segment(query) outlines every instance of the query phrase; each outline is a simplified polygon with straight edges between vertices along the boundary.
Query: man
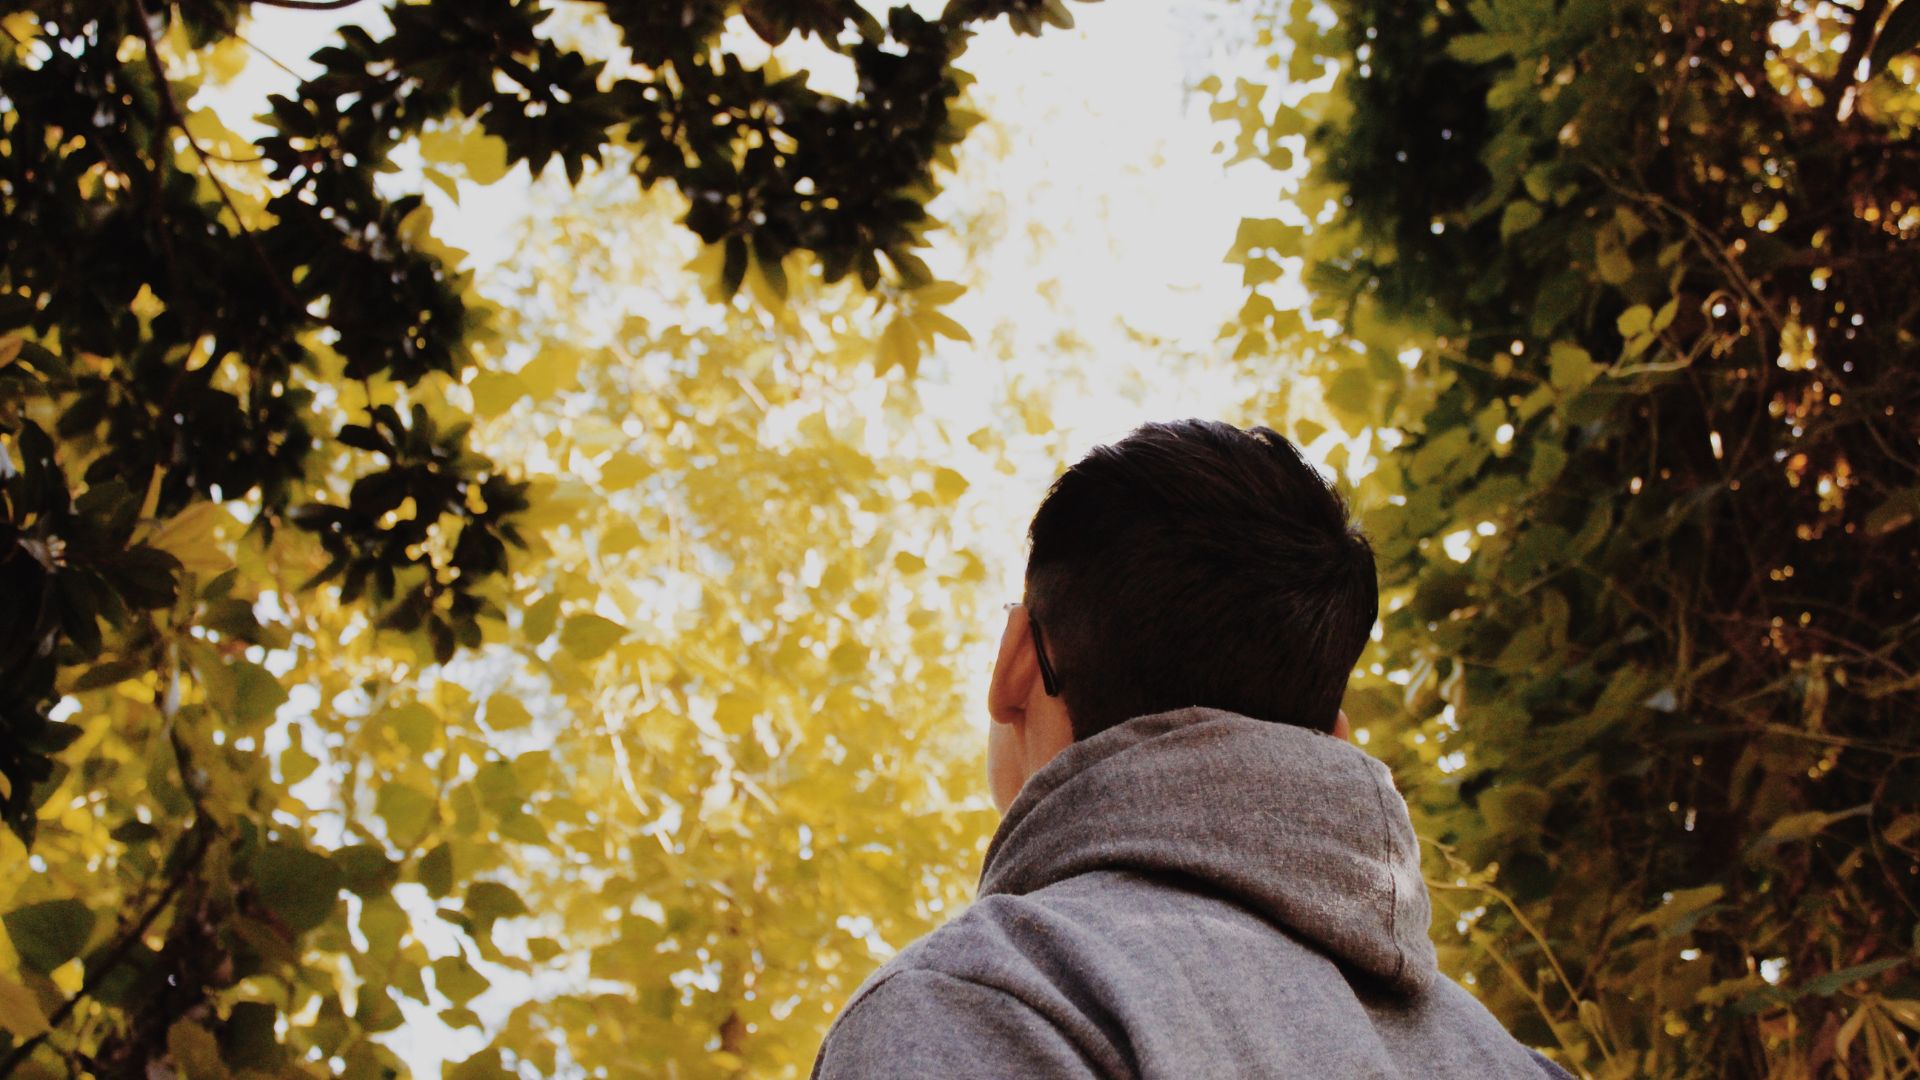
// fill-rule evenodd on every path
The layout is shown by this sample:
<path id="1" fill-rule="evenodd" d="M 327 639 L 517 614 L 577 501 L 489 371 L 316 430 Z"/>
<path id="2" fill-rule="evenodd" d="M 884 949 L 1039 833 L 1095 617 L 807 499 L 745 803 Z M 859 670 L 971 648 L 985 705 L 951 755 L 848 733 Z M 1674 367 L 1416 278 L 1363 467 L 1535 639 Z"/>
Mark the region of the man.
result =
<path id="1" fill-rule="evenodd" d="M 977 902 L 946 925 L 903 950 L 861 985 L 829 1032 L 815 1064 L 814 1077 L 1107 1078 L 1566 1077 L 1563 1071 L 1515 1041 L 1471 995 L 1437 971 L 1417 842 L 1387 768 L 1349 743 L 1340 698 L 1379 611 L 1373 555 L 1337 496 L 1281 435 L 1192 420 L 1145 426 L 1091 453 L 1054 483 L 1031 522 L 1025 604 L 1011 605 L 989 689 L 988 783 L 1003 818 L 986 855 Z"/>

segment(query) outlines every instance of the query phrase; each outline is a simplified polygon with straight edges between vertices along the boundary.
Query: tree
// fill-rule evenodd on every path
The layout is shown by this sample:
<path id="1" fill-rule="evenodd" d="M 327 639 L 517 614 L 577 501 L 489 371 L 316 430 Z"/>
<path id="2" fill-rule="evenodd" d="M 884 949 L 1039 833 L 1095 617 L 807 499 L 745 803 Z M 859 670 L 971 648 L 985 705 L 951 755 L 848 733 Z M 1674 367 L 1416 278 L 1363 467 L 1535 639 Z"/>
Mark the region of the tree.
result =
<path id="1" fill-rule="evenodd" d="M 242 63 L 244 3 L 0 6 L 0 247 L 0 565 L 9 597 L 0 631 L 0 786 L 9 827 L 0 892 L 0 1073 L 381 1074 L 400 1064 L 375 1036 L 431 1009 L 452 1030 L 483 1027 L 471 1004 L 493 978 L 553 978 L 457 1071 L 475 1077 L 523 1066 L 781 1075 L 803 1068 L 821 1021 L 797 1005 L 843 997 L 874 940 L 911 938 L 959 898 L 951 874 L 899 881 L 893 865 L 959 866 L 981 833 L 938 717 L 954 705 L 943 623 L 906 599 L 983 572 L 940 522 L 966 481 L 938 456 L 873 458 L 850 403 L 862 364 L 910 369 L 932 335 L 966 333 L 938 310 L 960 287 L 932 279 L 916 255 L 937 175 L 970 125 L 957 58 L 974 25 L 1004 15 L 1025 31 L 1069 21 L 1057 3 L 956 3 L 937 21 L 894 8 L 884 26 L 855 4 L 599 4 L 568 21 L 531 2 L 396 5 L 385 35 L 350 26 L 315 55 L 325 71 L 267 104 L 271 133 L 251 145 L 191 103 L 195 83 Z M 416 192 L 393 196 L 384 162 L 415 146 L 448 186 L 557 162 L 578 188 L 565 246 L 527 240 L 547 275 L 504 303 L 480 293 Z M 752 69 L 716 45 L 735 13 L 772 43 L 798 30 L 848 57 L 861 78 L 856 98 L 828 97 L 773 63 Z M 626 318 L 590 269 L 615 270 L 669 319 Z M 614 235 L 593 209 L 631 208 L 635 178 L 647 194 L 631 235 Z M 697 239 L 696 274 L 635 261 Z M 523 704 L 536 698 L 577 725 L 548 731 Z M 780 933 L 739 932 L 767 904 L 781 909 Z M 872 910 L 898 922 L 835 926 L 838 909 Z M 881 827 L 905 812 L 927 827 L 902 839 Z"/>
<path id="2" fill-rule="evenodd" d="M 1429 4 L 1301 0 L 1255 16 L 1272 68 L 1290 76 L 1272 103 L 1266 76 L 1210 82 L 1216 116 L 1236 122 L 1235 155 L 1285 170 L 1294 192 L 1273 217 L 1245 220 L 1232 256 L 1245 267 L 1248 299 L 1230 335 L 1250 365 L 1283 358 L 1321 376 L 1333 415 L 1374 447 L 1351 461 L 1384 574 L 1385 631 L 1347 705 L 1407 786 L 1428 851 L 1444 958 L 1518 1034 L 1592 1076 L 1896 1075 L 1911 1068 L 1920 1031 L 1920 749 L 1912 725 L 1920 699 L 1920 274 L 1919 5 L 1478 0 Z M 1283 305 L 1289 284 L 1314 296 L 1304 319 Z"/>

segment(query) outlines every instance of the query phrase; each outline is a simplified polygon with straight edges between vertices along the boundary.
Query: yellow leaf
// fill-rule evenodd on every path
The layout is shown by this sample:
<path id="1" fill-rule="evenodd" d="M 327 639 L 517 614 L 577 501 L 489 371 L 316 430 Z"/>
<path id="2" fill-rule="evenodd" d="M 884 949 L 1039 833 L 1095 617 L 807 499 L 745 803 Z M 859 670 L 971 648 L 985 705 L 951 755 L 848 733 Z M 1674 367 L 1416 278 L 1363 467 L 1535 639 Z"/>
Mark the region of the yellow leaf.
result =
<path id="1" fill-rule="evenodd" d="M 1819 811 L 1810 811 L 1783 816 L 1773 822 L 1763 837 L 1767 840 L 1785 842 L 1806 839 L 1819 833 L 1833 822 L 1835 815 Z"/>
<path id="2" fill-rule="evenodd" d="M 623 554 L 638 546 L 645 538 L 632 520 L 622 519 L 609 526 L 600 536 L 597 547 L 601 556 L 605 557 Z"/>
<path id="3" fill-rule="evenodd" d="M 920 352 L 915 330 L 907 317 L 898 315 L 882 332 L 879 342 L 879 362 L 876 368 L 876 375 L 884 375 L 895 367 L 903 368 L 910 378 L 916 375 Z"/>
<path id="4" fill-rule="evenodd" d="M 561 628 L 560 637 L 561 646 L 570 654 L 581 661 L 589 661 L 603 654 L 625 636 L 626 630 L 621 624 L 597 615 L 589 613 L 568 618 Z"/>
<path id="5" fill-rule="evenodd" d="M 240 158 L 249 153 L 252 144 L 242 136 L 230 129 L 212 108 L 197 108 L 184 115 L 183 123 L 187 130 L 202 147 L 225 156 Z"/>
<path id="6" fill-rule="evenodd" d="M 529 392 L 539 398 L 545 398 L 563 390 L 568 390 L 578 386 L 579 370 L 586 354 L 577 347 L 564 343 L 554 343 L 543 350 L 519 370 L 518 376 Z"/>
<path id="7" fill-rule="evenodd" d="M 967 291 L 967 287 L 958 283 L 943 281 L 935 281 L 913 291 L 913 297 L 917 304 L 923 305 L 922 310 L 927 306 L 947 304 L 958 298 Z"/>
<path id="8" fill-rule="evenodd" d="M 835 647 L 828 656 L 829 664 L 835 673 L 843 675 L 854 675 L 864 670 L 867 659 L 867 649 L 858 642 L 848 640 Z"/>
<path id="9" fill-rule="evenodd" d="M 147 545 L 174 555 L 186 570 L 204 577 L 219 573 L 232 564 L 219 540 L 218 531 L 220 523 L 231 519 L 222 506 L 213 502 L 194 503 L 159 526 L 146 540 Z"/>
<path id="10" fill-rule="evenodd" d="M 945 467 L 937 467 L 933 474 L 933 485 L 936 496 L 943 502 L 949 503 L 960 497 L 969 487 L 969 483 L 965 477 L 955 470 Z"/>
<path id="11" fill-rule="evenodd" d="M 505 693 L 496 693 L 486 700 L 485 721 L 488 727 L 495 730 L 512 730 L 525 727 L 532 722 L 532 715 L 516 697 Z"/>
<path id="12" fill-rule="evenodd" d="M 45 1016 L 37 1000 L 28 989 L 4 975 L 0 975 L 0 1028 L 12 1033 L 16 1041 L 28 1040 L 47 1031 L 48 1027 Z"/>
<path id="13" fill-rule="evenodd" d="M 459 192 L 457 182 L 445 172 L 433 166 L 423 166 L 422 175 L 446 195 L 455 205 L 459 205 Z"/>
<path id="14" fill-rule="evenodd" d="M 38 23 L 30 13 L 20 12 L 0 18 L 0 29 L 22 45 L 28 44 L 38 37 Z"/>
<path id="15" fill-rule="evenodd" d="M 508 170 L 507 147 L 504 141 L 475 127 L 470 126 L 422 133 L 418 142 L 424 161 L 442 165 L 458 163 L 464 167 L 468 178 L 482 185 L 490 185 L 502 179 Z"/>
<path id="16" fill-rule="evenodd" d="M 635 453 L 620 452 L 613 455 L 600 469 L 600 486 L 604 491 L 617 491 L 629 488 L 653 472 L 652 464 L 643 456 Z"/>
<path id="17" fill-rule="evenodd" d="M 469 388 L 473 398 L 475 414 L 482 419 L 495 417 L 504 413 L 528 393 L 527 385 L 516 375 L 503 372 L 483 371 L 476 375 Z"/>
<path id="18" fill-rule="evenodd" d="M 971 343 L 973 339 L 965 327 L 938 310 L 920 310 L 915 317 L 924 323 L 933 333 L 964 342 Z"/>
<path id="19" fill-rule="evenodd" d="M 200 54 L 200 60 L 211 82 L 218 84 L 227 82 L 238 76 L 251 58 L 251 50 L 246 42 L 237 37 L 228 36 L 224 38 Z"/>
<path id="20" fill-rule="evenodd" d="M 702 286 L 703 293 L 710 302 L 721 303 L 727 299 L 722 292 L 722 281 L 725 263 L 725 244 L 702 244 L 699 251 L 681 268 L 695 276 Z"/>

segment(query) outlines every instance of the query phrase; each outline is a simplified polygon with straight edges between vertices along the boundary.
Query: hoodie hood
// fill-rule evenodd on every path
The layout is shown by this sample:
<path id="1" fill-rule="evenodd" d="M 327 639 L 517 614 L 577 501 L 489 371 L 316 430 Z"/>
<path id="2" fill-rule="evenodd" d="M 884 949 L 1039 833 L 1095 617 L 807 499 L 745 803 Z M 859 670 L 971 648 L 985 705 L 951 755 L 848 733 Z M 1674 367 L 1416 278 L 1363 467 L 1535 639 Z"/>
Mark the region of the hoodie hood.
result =
<path id="1" fill-rule="evenodd" d="M 1024 894 L 1091 871 L 1122 870 L 1181 876 L 1197 888 L 1260 914 L 1344 964 L 1409 995 L 1423 991 L 1437 975 L 1435 951 L 1428 934 L 1431 912 L 1409 815 L 1386 766 L 1342 739 L 1204 706 L 1140 716 L 1067 747 L 1028 780 L 996 830 L 985 859 L 978 895 Z"/>

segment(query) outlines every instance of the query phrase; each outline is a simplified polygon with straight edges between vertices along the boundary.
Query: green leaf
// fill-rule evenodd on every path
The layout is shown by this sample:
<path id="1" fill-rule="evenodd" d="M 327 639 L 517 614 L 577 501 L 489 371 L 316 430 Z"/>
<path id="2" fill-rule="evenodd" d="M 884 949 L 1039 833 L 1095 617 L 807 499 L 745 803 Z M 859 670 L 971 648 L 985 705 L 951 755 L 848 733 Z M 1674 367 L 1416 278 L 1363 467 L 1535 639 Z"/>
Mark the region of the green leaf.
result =
<path id="1" fill-rule="evenodd" d="M 1551 797 L 1537 786 L 1524 783 L 1495 784 L 1480 794 L 1477 805 L 1489 828 L 1498 833 L 1527 833 L 1538 832 L 1542 826 L 1542 819 L 1552 803 Z"/>
<path id="2" fill-rule="evenodd" d="M 1513 34 L 1469 33 L 1459 35 L 1447 42 L 1445 50 L 1450 57 L 1472 64 L 1491 63 L 1502 59 L 1524 47 L 1525 42 Z"/>
<path id="3" fill-rule="evenodd" d="M 1500 232 L 1503 239 L 1510 239 L 1513 235 L 1532 228 L 1542 220 L 1543 212 L 1540 206 L 1533 202 L 1523 200 L 1509 203 L 1503 212 L 1500 225 Z"/>
<path id="4" fill-rule="evenodd" d="M 1325 388 L 1325 400 L 1347 431 L 1357 431 L 1371 421 L 1374 382 L 1366 371 L 1358 367 L 1348 367 L 1339 372 Z"/>
<path id="5" fill-rule="evenodd" d="M 1667 931 L 1682 919 L 1705 911 L 1719 901 L 1724 894 L 1724 886 L 1716 883 L 1694 888 L 1673 891 L 1662 906 L 1639 916 L 1629 925 L 1633 928 L 1651 926 Z"/>
<path id="6" fill-rule="evenodd" d="M 1617 330 L 1623 337 L 1632 338 L 1650 332 L 1654 316 L 1652 309 L 1647 304 L 1637 304 L 1628 308 L 1617 317 L 1616 324 Z"/>
<path id="7" fill-rule="evenodd" d="M 529 642 L 537 643 L 543 641 L 552 633 L 557 621 L 561 596 L 556 592 L 550 592 L 534 603 L 523 608 L 521 631 Z"/>
<path id="8" fill-rule="evenodd" d="M 386 711 L 381 718 L 390 735 L 402 746 L 415 755 L 423 754 L 432 748 L 442 726 L 440 718 L 422 702 L 409 702 Z"/>
<path id="9" fill-rule="evenodd" d="M 517 892 L 502 883 L 488 881 L 477 881 L 468 886 L 465 905 L 468 912 L 484 920 L 516 917 L 528 914 L 529 910 Z"/>
<path id="10" fill-rule="evenodd" d="M 448 844 L 442 843 L 435 846 L 422 857 L 416 867 L 416 878 L 429 894 L 438 900 L 451 892 L 453 881 L 452 851 Z"/>
<path id="11" fill-rule="evenodd" d="M 43 973 L 51 971 L 80 953 L 90 937 L 94 924 L 94 915 L 81 900 L 57 899 L 24 906 L 8 913 L 0 920 L 25 968 Z"/>
<path id="12" fill-rule="evenodd" d="M 339 867 L 325 856 L 290 844 L 275 844 L 262 849 L 254 855 L 250 865 L 251 876 L 260 900 L 296 932 L 311 930 L 325 922 L 338 902 L 343 876 Z"/>
<path id="13" fill-rule="evenodd" d="M 175 1074 L 185 1080 L 230 1080 L 231 1074 L 221 1056 L 218 1042 L 213 1034 L 192 1020 L 183 1018 L 171 1025 L 167 1032 L 167 1051 L 175 1066 Z"/>
<path id="14" fill-rule="evenodd" d="M 526 727 L 532 720 L 532 715 L 515 695 L 504 693 L 496 693 L 487 699 L 485 710 L 485 724 L 493 730 L 515 730 Z"/>
<path id="15" fill-rule="evenodd" d="M 570 617 L 564 623 L 560 632 L 560 646 L 579 661 L 590 661 L 604 654 L 622 639 L 628 631 L 620 624 L 595 614 L 589 613 Z"/>
<path id="16" fill-rule="evenodd" d="M 464 1006 L 475 997 L 487 990 L 490 985 L 489 980 L 479 972 L 462 955 L 453 955 L 433 960 L 431 967 L 434 973 L 434 987 L 457 1006 Z"/>
<path id="17" fill-rule="evenodd" d="M 280 1014 L 275 1005 L 253 1001 L 239 1001 L 231 1006 L 227 1021 L 221 1026 L 220 1037 L 224 1057 L 235 1068 L 262 1070 L 285 1076 L 278 1069 L 287 1056 L 278 1041 L 275 1028 Z"/>
<path id="18" fill-rule="evenodd" d="M 405 1021 L 404 1014 L 393 998 L 391 988 L 379 985 L 364 985 L 359 989 L 354 1019 L 357 1024 L 366 1031 L 378 1033 L 398 1029 Z"/>
<path id="19" fill-rule="evenodd" d="M 369 897 L 389 893 L 399 877 L 399 864 L 387 856 L 384 848 L 377 844 L 360 844 L 338 849 L 330 855 L 340 872 L 344 886 L 357 895 Z"/>
<path id="20" fill-rule="evenodd" d="M 243 660 L 235 660 L 230 667 L 232 677 L 231 718 L 243 729 L 258 729 L 272 720 L 279 706 L 289 701 L 288 691 L 272 673 L 262 666 Z"/>
<path id="21" fill-rule="evenodd" d="M 1655 333 L 1663 332 L 1672 324 L 1678 313 L 1679 297 L 1676 296 L 1668 300 L 1655 315 L 1649 329 Z"/>
<path id="22" fill-rule="evenodd" d="M 1634 265 L 1615 229 L 1604 228 L 1595 234 L 1596 250 L 1596 269 L 1602 281 L 1615 286 L 1624 285 L 1633 278 Z"/>
<path id="23" fill-rule="evenodd" d="M 1908 962 L 1906 957 L 1892 956 L 1851 966 L 1811 979 L 1799 988 L 1797 996 L 1829 996 L 1851 984 L 1892 969 Z"/>
<path id="24" fill-rule="evenodd" d="M 411 845 L 420 839 L 437 811 L 438 800 L 433 796 L 405 783 L 387 783 L 380 787 L 375 797 L 375 813 L 385 822 L 388 839 L 397 846 Z"/>
<path id="25" fill-rule="evenodd" d="M 1920 517 L 1920 487 L 1907 487 L 1894 491 L 1865 517 L 1865 529 L 1870 536 L 1882 536 L 1905 527 Z"/>
<path id="26" fill-rule="evenodd" d="M 1549 355 L 1550 381 L 1558 389 L 1564 392 L 1577 391 L 1592 383 L 1598 374 L 1599 368 L 1585 349 L 1573 343 L 1563 341 L 1552 344 Z"/>

